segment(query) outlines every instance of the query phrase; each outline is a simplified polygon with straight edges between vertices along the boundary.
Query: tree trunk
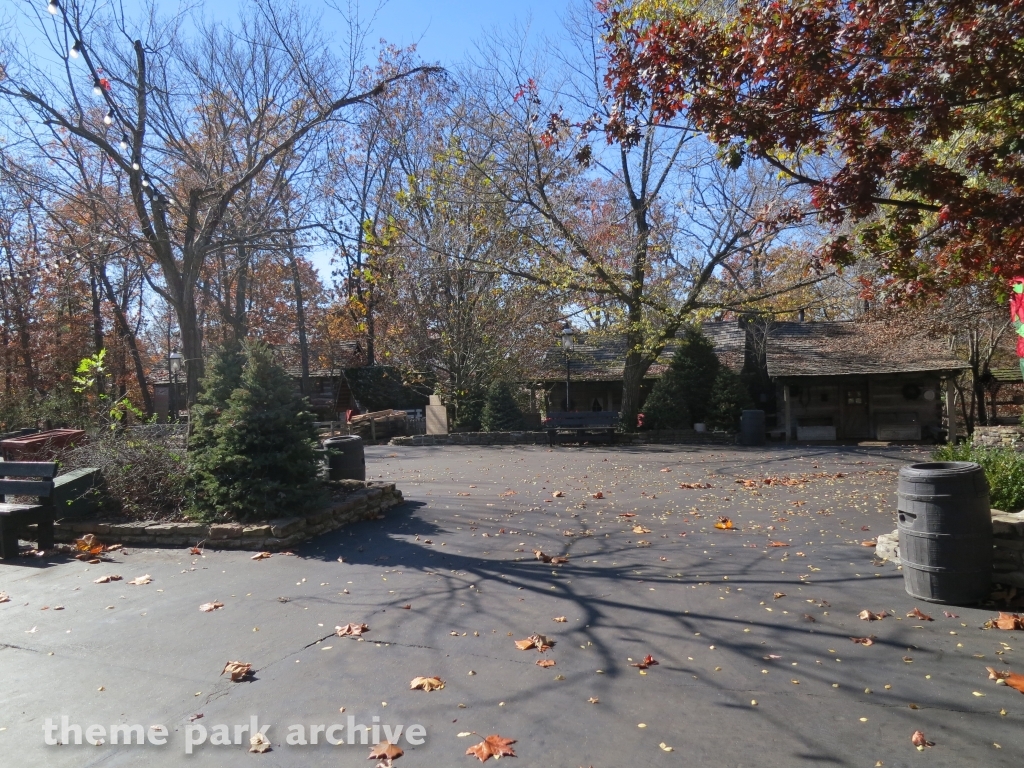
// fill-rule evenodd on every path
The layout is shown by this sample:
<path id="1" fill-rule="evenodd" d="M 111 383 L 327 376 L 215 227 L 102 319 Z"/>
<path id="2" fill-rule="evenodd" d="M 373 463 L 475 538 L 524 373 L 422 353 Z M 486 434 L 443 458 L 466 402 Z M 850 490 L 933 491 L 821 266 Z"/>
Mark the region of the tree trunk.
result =
<path id="1" fill-rule="evenodd" d="M 986 404 L 986 389 L 979 375 L 972 375 L 972 381 L 974 393 L 974 398 L 977 414 L 977 424 L 983 426 L 988 425 L 988 420 Z"/>
<path id="2" fill-rule="evenodd" d="M 289 256 L 294 285 L 296 310 L 296 320 L 301 362 L 301 369 L 300 392 L 304 394 L 309 394 L 309 354 L 306 330 L 306 322 L 299 267 L 293 248 L 289 248 Z"/>
<path id="3" fill-rule="evenodd" d="M 620 413 L 620 424 L 623 429 L 631 432 L 637 429 L 637 417 L 640 410 L 640 404 L 641 386 L 645 375 L 651 364 L 637 348 L 636 340 L 630 338 L 630 348 L 626 355 L 623 373 L 623 382 L 622 401 Z"/>
<path id="4" fill-rule="evenodd" d="M 127 345 L 132 359 L 136 377 L 143 402 L 143 409 L 147 415 L 152 415 L 154 411 L 153 402 L 148 387 L 144 366 L 135 333 L 128 323 L 122 307 L 119 302 L 111 284 L 106 275 L 105 265 L 101 264 L 98 270 L 98 275 L 108 299 L 113 309 L 116 323 L 120 331 L 121 336 Z"/>

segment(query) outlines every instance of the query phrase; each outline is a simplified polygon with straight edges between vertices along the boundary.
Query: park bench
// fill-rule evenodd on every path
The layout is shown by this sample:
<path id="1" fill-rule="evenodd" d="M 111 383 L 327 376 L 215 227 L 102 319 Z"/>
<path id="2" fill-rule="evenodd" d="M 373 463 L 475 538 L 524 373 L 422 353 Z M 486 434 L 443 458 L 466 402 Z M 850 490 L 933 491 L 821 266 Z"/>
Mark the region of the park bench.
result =
<path id="1" fill-rule="evenodd" d="M 544 423 L 549 439 L 549 444 L 553 445 L 560 441 L 584 442 L 600 439 L 604 439 L 614 444 L 619 418 L 617 413 L 608 411 L 584 412 L 562 412 L 549 414 Z"/>
<path id="2" fill-rule="evenodd" d="M 0 492 L 0 558 L 7 559 L 17 557 L 19 549 L 19 533 L 28 525 L 35 523 L 37 527 L 37 549 L 44 550 L 53 548 L 55 515 L 54 498 L 54 479 L 57 473 L 57 464 L 53 462 L 39 462 L 1 461 L 0 467 Z M 33 496 L 37 498 L 37 504 L 7 503 L 7 496 Z"/>

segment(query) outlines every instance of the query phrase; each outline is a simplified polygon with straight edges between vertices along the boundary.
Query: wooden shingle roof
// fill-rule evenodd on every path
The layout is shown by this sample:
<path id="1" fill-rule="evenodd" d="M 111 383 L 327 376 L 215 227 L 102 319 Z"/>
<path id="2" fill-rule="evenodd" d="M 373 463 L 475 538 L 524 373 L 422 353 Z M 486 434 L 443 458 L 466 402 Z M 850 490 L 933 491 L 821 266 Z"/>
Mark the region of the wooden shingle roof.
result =
<path id="1" fill-rule="evenodd" d="M 627 345 L 626 339 L 621 336 L 578 333 L 576 337 L 575 347 L 570 357 L 571 374 L 572 380 L 595 381 L 622 381 Z M 701 328 L 714 346 L 720 360 L 726 366 L 738 373 L 743 367 L 745 356 L 746 331 L 736 322 L 707 323 Z M 562 381 L 565 377 L 566 366 L 564 354 L 560 346 L 555 346 L 546 351 L 532 377 L 540 381 Z M 678 346 L 678 341 L 672 338 L 646 374 L 646 378 L 661 378 Z"/>
<path id="2" fill-rule="evenodd" d="M 904 331 L 888 323 L 877 321 L 839 321 L 835 322 L 777 322 L 769 331 L 766 342 L 766 355 L 768 374 L 773 377 L 856 375 L 956 371 L 969 367 L 955 356 L 942 340 Z"/>

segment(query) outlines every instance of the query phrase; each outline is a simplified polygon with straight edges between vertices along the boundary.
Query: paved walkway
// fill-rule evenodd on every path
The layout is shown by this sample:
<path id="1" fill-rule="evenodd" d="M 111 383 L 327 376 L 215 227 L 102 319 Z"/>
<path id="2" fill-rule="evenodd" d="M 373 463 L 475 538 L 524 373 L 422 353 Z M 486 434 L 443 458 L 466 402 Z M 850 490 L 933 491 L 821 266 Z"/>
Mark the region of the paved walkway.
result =
<path id="1" fill-rule="evenodd" d="M 626 766 L 1018 766 L 1024 741 L 1024 695 L 987 681 L 986 664 L 1024 673 L 1020 633 L 981 630 L 993 611 L 963 608 L 947 619 L 941 606 L 916 603 L 903 592 L 901 574 L 890 565 L 877 566 L 863 541 L 894 528 L 895 469 L 925 453 L 881 448 L 776 448 L 765 451 L 677 446 L 549 449 L 545 447 L 370 448 L 371 475 L 398 482 L 409 501 L 386 518 L 338 531 L 287 555 L 254 562 L 246 552 L 130 550 L 99 566 L 46 558 L 0 564 L 0 589 L 12 598 L 0 610 L 0 765 L 7 766 L 367 766 L 368 747 L 285 744 L 289 724 L 357 723 L 425 726 L 426 743 L 405 748 L 398 767 L 475 765 L 465 750 L 490 733 L 516 739 L 517 766 Z M 43 722 L 65 715 L 71 724 L 166 724 L 170 735 L 165 746 L 43 746 Z M 211 737 L 216 724 L 268 723 L 273 752 L 247 755 L 248 734 L 240 746 L 199 746 L 186 758 L 185 731 L 199 714 Z M 228 659 L 252 663 L 254 679 L 236 684 L 218 675 Z M 556 641 L 544 655 L 513 644 L 535 632 Z M 441 691 L 408 690 L 413 677 L 437 675 L 447 682 Z M 334 636 L 335 626 L 368 623 L 364 640 Z M 936 744 L 921 755 L 910 742 L 915 729 Z M 863 608 L 896 615 L 870 624 L 856 617 Z M 570 557 L 567 565 L 544 564 L 532 550 Z M 905 617 L 916 606 L 936 619 L 930 622 Z M 645 671 L 633 666 L 649 654 L 659 662 Z M 731 518 L 733 531 L 713 527 L 720 514 Z M 146 573 L 153 582 L 138 587 L 125 582 Z M 225 607 L 205 614 L 198 607 L 213 600 Z M 93 583 L 107 573 L 124 576 L 121 582 Z M 681 489 L 680 483 L 711 484 L 711 488 Z M 850 642 L 874 634 L 871 647 Z M 767 475 L 790 483 L 762 484 Z"/>

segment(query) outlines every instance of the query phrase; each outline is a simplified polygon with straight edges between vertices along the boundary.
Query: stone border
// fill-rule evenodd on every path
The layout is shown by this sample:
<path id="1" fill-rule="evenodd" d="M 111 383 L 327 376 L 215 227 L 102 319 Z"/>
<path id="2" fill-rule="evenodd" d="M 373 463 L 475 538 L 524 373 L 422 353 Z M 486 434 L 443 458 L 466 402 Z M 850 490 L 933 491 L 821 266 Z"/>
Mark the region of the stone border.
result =
<path id="1" fill-rule="evenodd" d="M 972 436 L 972 441 L 975 446 L 990 448 L 1008 448 L 1020 452 L 1024 452 L 1024 427 L 1013 425 L 1004 426 L 976 426 Z"/>
<path id="2" fill-rule="evenodd" d="M 1024 512 L 1008 513 L 992 508 L 993 542 L 993 582 L 1009 586 L 1024 588 Z M 898 529 L 892 533 L 877 536 L 876 557 L 899 566 Z"/>
<path id="3" fill-rule="evenodd" d="M 191 546 L 203 541 L 209 549 L 232 549 L 262 551 L 281 551 L 313 537 L 361 520 L 376 519 L 386 511 L 404 501 L 402 493 L 394 484 L 371 481 L 340 481 L 352 492 L 345 498 L 308 515 L 277 519 L 258 524 L 223 523 L 210 525 L 189 522 L 177 523 L 146 521 L 123 523 L 112 521 L 60 521 L 55 524 L 55 542 L 69 543 L 87 533 L 93 533 L 109 544 L 116 544 L 172 547 Z"/>
<path id="4" fill-rule="evenodd" d="M 388 444 L 396 446 L 494 445 L 548 445 L 549 441 L 546 431 L 516 431 L 514 432 L 475 432 L 453 433 L 445 435 L 424 435 L 404 436 L 392 438 Z M 735 433 L 699 433 L 693 430 L 651 430 L 635 433 L 616 433 L 616 445 L 653 444 L 669 444 L 734 445 L 737 439 Z M 560 443 L 573 443 L 570 436 L 562 435 Z"/>

